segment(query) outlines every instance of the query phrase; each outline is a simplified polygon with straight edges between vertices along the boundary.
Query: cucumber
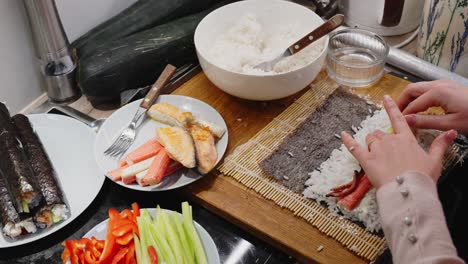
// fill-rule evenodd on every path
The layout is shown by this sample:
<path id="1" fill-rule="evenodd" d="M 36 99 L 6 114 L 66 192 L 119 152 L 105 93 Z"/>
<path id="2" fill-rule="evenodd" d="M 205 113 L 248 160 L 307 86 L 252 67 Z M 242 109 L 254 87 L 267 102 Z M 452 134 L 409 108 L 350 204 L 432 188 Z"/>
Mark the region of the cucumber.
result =
<path id="1" fill-rule="evenodd" d="M 106 44 L 107 42 L 120 39 L 130 35 L 179 18 L 202 11 L 221 1 L 219 0 L 140 0 L 135 3 L 120 13 L 103 23 L 97 26 L 72 43 L 72 47 L 76 49 L 77 56 L 80 58 L 91 53 L 98 47 Z"/>
<path id="2" fill-rule="evenodd" d="M 178 67 L 188 62 L 196 60 L 196 56 L 193 41 L 194 30 L 206 13 L 201 13 L 173 21 L 119 40 L 113 41 L 96 49 L 91 55 L 80 59 L 78 65 L 77 82 L 83 93 L 96 108 L 101 104 L 114 104 L 120 100 L 120 94 L 122 90 L 141 87 L 152 84 L 165 66 L 169 63 Z"/>

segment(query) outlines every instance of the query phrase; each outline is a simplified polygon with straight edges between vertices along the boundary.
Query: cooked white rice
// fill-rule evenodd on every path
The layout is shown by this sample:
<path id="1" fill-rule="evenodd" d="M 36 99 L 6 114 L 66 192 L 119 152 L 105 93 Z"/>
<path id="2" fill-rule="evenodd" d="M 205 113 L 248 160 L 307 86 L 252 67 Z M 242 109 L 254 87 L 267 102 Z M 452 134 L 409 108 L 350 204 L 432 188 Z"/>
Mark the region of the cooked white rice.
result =
<path id="1" fill-rule="evenodd" d="M 304 49 L 300 52 L 281 61 L 277 64 L 271 72 L 265 72 L 261 70 L 252 68 L 256 65 L 267 60 L 271 60 L 283 52 L 290 45 L 305 35 L 310 28 L 306 28 L 302 26 L 298 22 L 281 26 L 272 30 L 268 30 L 258 21 L 256 16 L 252 14 L 247 14 L 239 19 L 238 23 L 234 24 L 225 34 L 219 36 L 214 42 L 213 46 L 207 55 L 209 60 L 216 65 L 225 69 L 240 73 L 268 75 L 292 71 L 308 64 L 316 59 L 320 54 L 324 47 L 324 39 L 320 40 Z"/>
<path id="2" fill-rule="evenodd" d="M 363 223 L 367 230 L 372 231 L 377 231 L 381 229 L 375 189 L 369 191 L 358 206 L 351 212 L 337 206 L 337 199 L 333 197 L 326 197 L 326 194 L 333 188 L 351 181 L 355 170 L 360 170 L 360 166 L 358 162 L 342 143 L 341 148 L 333 150 L 329 158 L 321 164 L 319 168 L 310 173 L 310 177 L 306 182 L 307 187 L 302 194 L 306 197 L 314 199 L 318 201 L 325 201 L 331 211 L 336 213 L 341 212 L 346 218 L 359 221 Z M 378 129 L 385 131 L 392 126 L 385 110 L 378 110 L 371 116 L 362 121 L 354 136 L 355 140 L 362 145 L 367 147 L 365 139 L 368 134 Z M 423 146 L 429 146 L 435 137 L 440 132 L 432 130 L 422 130 L 417 133 L 418 142 Z"/>

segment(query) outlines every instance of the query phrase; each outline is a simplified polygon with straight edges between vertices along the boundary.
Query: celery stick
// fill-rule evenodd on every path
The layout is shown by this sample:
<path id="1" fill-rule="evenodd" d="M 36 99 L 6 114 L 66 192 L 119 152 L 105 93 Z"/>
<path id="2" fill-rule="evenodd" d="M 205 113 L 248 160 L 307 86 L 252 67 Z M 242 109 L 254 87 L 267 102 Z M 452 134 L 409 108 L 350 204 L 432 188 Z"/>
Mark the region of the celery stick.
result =
<path id="1" fill-rule="evenodd" d="M 155 225 L 150 226 L 150 230 L 152 237 L 159 246 L 160 250 L 157 252 L 158 254 L 165 263 L 176 263 L 176 261 L 174 256 L 171 251 L 170 247 L 167 242 L 165 237 L 163 236 L 158 235 L 159 233 Z"/>
<path id="2" fill-rule="evenodd" d="M 195 257 L 194 252 L 192 248 L 191 243 L 187 236 L 185 231 L 184 230 L 181 218 L 182 217 L 178 214 L 173 214 L 173 222 L 181 242 L 182 248 L 184 252 L 184 256 L 186 256 L 186 260 L 188 264 L 195 264 Z"/>
<path id="3" fill-rule="evenodd" d="M 138 217 L 137 220 L 140 236 L 140 245 L 142 250 L 141 251 L 141 255 L 142 263 L 150 263 L 149 253 L 147 251 L 147 246 L 148 248 L 146 236 L 147 234 L 147 230 L 145 220 L 144 211 L 146 210 L 143 210 L 142 215 L 142 217 Z"/>
<path id="4" fill-rule="evenodd" d="M 162 213 L 160 217 L 160 221 L 162 221 L 164 227 L 167 235 L 167 239 L 173 251 L 176 258 L 177 263 L 186 263 L 184 253 L 179 238 L 175 229 L 171 222 L 170 218 L 167 211 L 162 211 Z"/>
<path id="5" fill-rule="evenodd" d="M 162 210 L 158 207 L 156 210 L 156 218 L 153 222 L 150 229 L 152 236 L 159 245 L 160 247 L 160 252 L 163 257 L 164 255 L 164 259 L 166 263 L 177 263 L 176 258 L 167 240 L 167 236 L 164 234 L 166 233 L 164 229 L 163 223 L 161 220 Z"/>
<path id="6" fill-rule="evenodd" d="M 201 264 L 207 264 L 207 260 L 205 252 L 202 244 L 194 225 L 192 217 L 191 206 L 187 203 L 189 202 L 183 202 L 182 205 L 182 212 L 184 220 L 184 228 L 191 242 L 194 249 L 195 255 L 196 263 Z"/>
<path id="7" fill-rule="evenodd" d="M 143 263 L 141 249 L 142 251 L 141 247 L 140 242 L 137 235 L 133 233 L 134 239 L 135 250 L 137 263 Z"/>

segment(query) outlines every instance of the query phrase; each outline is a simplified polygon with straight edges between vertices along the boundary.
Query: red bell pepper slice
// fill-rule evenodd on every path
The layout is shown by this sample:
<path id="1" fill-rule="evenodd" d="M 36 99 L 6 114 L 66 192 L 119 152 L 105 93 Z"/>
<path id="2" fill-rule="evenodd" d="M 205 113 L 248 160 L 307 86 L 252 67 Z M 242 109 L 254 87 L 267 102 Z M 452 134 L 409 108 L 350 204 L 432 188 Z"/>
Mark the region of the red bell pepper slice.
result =
<path id="1" fill-rule="evenodd" d="M 62 243 L 62 244 L 65 248 L 61 256 L 62 262 L 64 264 L 70 259 L 70 252 L 68 248 L 66 247 L 65 246 L 65 242 Z"/>
<path id="2" fill-rule="evenodd" d="M 109 214 L 108 229 L 106 238 L 103 250 L 99 259 L 99 262 L 102 263 L 108 261 L 112 256 L 112 254 L 114 250 L 115 242 L 115 238 L 112 233 L 112 230 L 115 226 L 115 221 L 120 218 L 120 215 L 118 211 L 113 208 L 112 208 L 110 209 L 109 210 Z"/>
<path id="3" fill-rule="evenodd" d="M 110 218 L 109 221 L 111 221 L 111 220 L 120 218 L 120 214 L 119 213 L 116 209 L 112 208 L 111 207 L 108 211 L 109 217 Z"/>
<path id="4" fill-rule="evenodd" d="M 91 251 L 86 251 L 85 254 L 85 258 L 86 264 L 97 264 L 99 263 L 98 258 L 95 257 Z"/>
<path id="5" fill-rule="evenodd" d="M 135 217 L 132 211 L 128 209 L 124 209 L 126 210 L 123 210 L 120 214 L 122 218 L 124 218 L 128 219 L 132 221 L 135 221 Z"/>
<path id="6" fill-rule="evenodd" d="M 147 250 L 148 250 L 148 253 L 150 258 L 151 264 L 158 264 L 158 257 L 156 251 L 153 246 L 149 246 Z"/>
<path id="7" fill-rule="evenodd" d="M 131 223 L 127 224 L 125 224 L 117 227 L 113 229 L 112 234 L 116 237 L 121 237 L 127 234 L 128 233 L 133 233 L 132 230 L 134 230 L 135 226 L 135 224 Z"/>
<path id="8" fill-rule="evenodd" d="M 128 245 L 133 239 L 133 233 L 127 233 L 127 234 L 123 236 L 116 239 L 116 243 L 123 246 Z"/>
<path id="9" fill-rule="evenodd" d="M 133 214 L 136 216 L 134 217 L 139 217 L 140 215 L 140 208 L 138 204 L 139 203 L 134 202 L 136 203 L 132 203 L 132 208 Z"/>
<path id="10" fill-rule="evenodd" d="M 74 241 L 72 240 L 67 240 L 66 242 L 65 240 L 65 245 L 66 249 L 69 253 L 69 259 L 71 263 L 72 264 L 79 264 L 79 258 L 77 254 L 77 250 L 74 244 Z"/>
<path id="11" fill-rule="evenodd" d="M 121 248 L 117 253 L 112 260 L 111 264 L 118 264 L 123 258 L 124 260 L 125 255 L 127 254 L 129 249 L 125 247 L 123 248 Z"/>
<path id="12" fill-rule="evenodd" d="M 129 250 L 125 258 L 125 264 L 131 264 L 132 262 L 133 261 L 131 260 L 136 261 L 135 258 L 135 247 L 134 243 L 131 243 L 128 247 Z"/>

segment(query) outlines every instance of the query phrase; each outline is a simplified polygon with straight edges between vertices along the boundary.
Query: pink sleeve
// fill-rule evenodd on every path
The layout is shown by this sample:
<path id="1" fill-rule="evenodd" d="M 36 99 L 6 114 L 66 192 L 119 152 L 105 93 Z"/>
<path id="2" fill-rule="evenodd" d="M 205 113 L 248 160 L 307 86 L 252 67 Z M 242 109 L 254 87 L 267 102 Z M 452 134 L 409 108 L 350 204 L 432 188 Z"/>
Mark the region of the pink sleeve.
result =
<path id="1" fill-rule="evenodd" d="M 432 179 L 428 176 L 416 171 L 410 171 L 396 178 L 394 182 L 387 183 L 378 189 L 377 194 L 377 199 L 384 233 L 393 256 L 393 263 L 465 263 L 458 256 L 450 236 L 444 216 L 442 207 L 438 198 L 436 186 Z"/>

